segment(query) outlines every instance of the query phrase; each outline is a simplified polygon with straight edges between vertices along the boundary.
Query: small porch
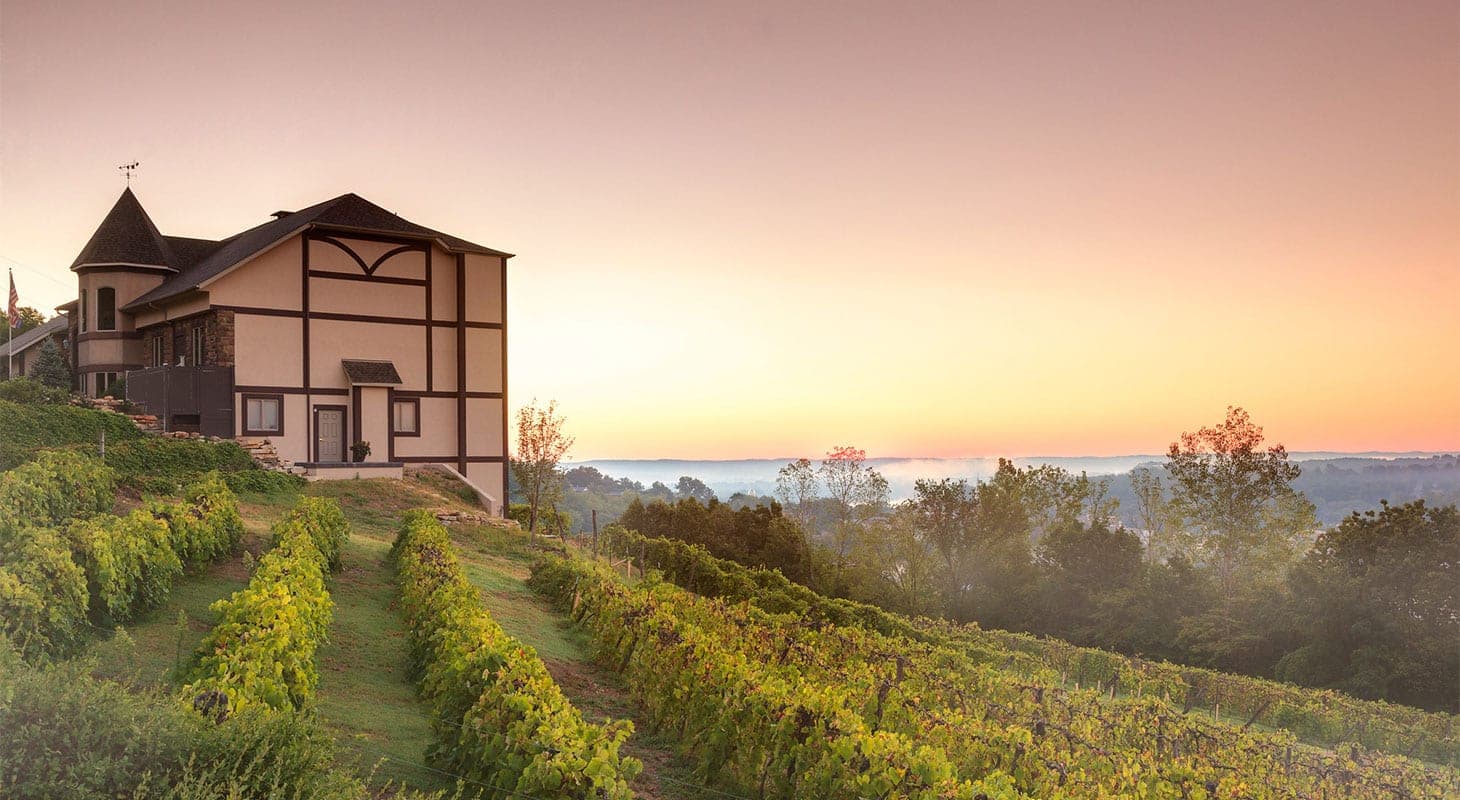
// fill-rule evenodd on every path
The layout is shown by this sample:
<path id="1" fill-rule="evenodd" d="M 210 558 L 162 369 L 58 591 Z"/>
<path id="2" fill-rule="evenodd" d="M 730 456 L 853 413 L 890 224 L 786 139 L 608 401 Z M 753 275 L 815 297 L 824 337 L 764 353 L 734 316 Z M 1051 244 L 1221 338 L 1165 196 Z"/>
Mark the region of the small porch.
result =
<path id="1" fill-rule="evenodd" d="M 304 462 L 296 465 L 305 469 L 303 477 L 307 480 L 338 480 L 380 478 L 390 478 L 399 479 L 403 478 L 404 464 L 400 462 Z"/>

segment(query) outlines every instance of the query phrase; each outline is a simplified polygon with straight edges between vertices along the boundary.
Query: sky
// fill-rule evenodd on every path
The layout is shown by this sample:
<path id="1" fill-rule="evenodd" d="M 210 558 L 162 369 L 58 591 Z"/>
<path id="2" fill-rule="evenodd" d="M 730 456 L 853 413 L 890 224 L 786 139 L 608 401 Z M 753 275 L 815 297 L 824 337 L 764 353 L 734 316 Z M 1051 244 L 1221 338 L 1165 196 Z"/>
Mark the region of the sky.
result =
<path id="1" fill-rule="evenodd" d="M 880 456 L 1105 455 L 1160 452 L 1183 431 L 1217 423 L 1237 404 L 1291 450 L 1460 450 L 1460 5 L 1448 0 L 1396 3 L 484 2 L 94 3 L 0 0 L 0 266 L 12 267 L 24 303 L 50 307 L 75 295 L 69 264 L 124 187 L 116 165 L 141 161 L 132 186 L 160 229 L 173 236 L 224 237 L 268 218 L 351 190 L 414 221 L 519 255 L 509 263 L 510 394 L 514 403 L 555 399 L 577 438 L 573 458 L 720 458 L 814 456 L 848 443 Z"/>

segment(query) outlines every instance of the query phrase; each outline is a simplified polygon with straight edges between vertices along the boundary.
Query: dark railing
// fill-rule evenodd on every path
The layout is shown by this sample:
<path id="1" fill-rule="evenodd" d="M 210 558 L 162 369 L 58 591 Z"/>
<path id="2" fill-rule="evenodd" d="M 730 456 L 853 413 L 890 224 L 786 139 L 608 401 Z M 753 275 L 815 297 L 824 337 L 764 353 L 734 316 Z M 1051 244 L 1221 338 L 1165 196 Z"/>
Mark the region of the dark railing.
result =
<path id="1" fill-rule="evenodd" d="M 144 413 L 157 416 L 165 431 L 189 431 L 228 438 L 234 436 L 234 376 L 232 367 L 188 366 L 163 366 L 129 371 L 126 380 L 127 399 L 141 408 Z"/>

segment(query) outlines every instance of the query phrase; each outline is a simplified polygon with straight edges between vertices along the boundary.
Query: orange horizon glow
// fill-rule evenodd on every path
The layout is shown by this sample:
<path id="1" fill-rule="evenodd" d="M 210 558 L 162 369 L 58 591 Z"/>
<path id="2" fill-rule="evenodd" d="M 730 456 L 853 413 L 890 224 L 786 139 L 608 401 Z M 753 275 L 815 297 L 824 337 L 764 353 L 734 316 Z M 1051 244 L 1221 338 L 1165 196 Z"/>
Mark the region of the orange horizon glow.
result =
<path id="1" fill-rule="evenodd" d="M 927 3 L 671 4 L 252 4 L 236 7 L 5 0 L 0 18 L 0 267 L 13 267 L 23 303 L 47 310 L 75 293 L 69 264 L 123 188 L 114 166 L 140 159 L 134 190 L 164 234 L 226 237 L 265 219 L 350 190 L 419 223 L 520 255 L 509 263 L 509 388 L 512 404 L 555 398 L 578 442 L 573 459 L 813 457 L 851 443 L 872 456 L 946 457 L 1159 454 L 1181 433 L 1216 423 L 1236 404 L 1290 451 L 1460 451 L 1460 9 L 1454 2 L 1081 6 Z"/>

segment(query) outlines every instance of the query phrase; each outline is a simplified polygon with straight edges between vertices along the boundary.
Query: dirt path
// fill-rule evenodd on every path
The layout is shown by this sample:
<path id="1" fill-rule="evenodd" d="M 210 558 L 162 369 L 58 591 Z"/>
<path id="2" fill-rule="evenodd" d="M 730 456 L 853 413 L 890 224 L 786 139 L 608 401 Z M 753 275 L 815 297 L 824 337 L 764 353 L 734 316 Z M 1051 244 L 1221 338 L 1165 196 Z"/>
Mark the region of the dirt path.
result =
<path id="1" fill-rule="evenodd" d="M 509 634 L 534 647 L 568 699 L 588 720 L 625 719 L 632 721 L 636 730 L 621 751 L 643 762 L 645 768 L 631 785 L 636 795 L 647 800 L 725 800 L 726 794 L 699 788 L 689 760 L 675 752 L 673 743 L 651 731 L 646 719 L 617 675 L 592 662 L 587 637 L 525 585 L 530 554 L 507 542 L 474 540 L 469 533 L 453 531 L 468 577 L 481 589 L 485 607 Z"/>

